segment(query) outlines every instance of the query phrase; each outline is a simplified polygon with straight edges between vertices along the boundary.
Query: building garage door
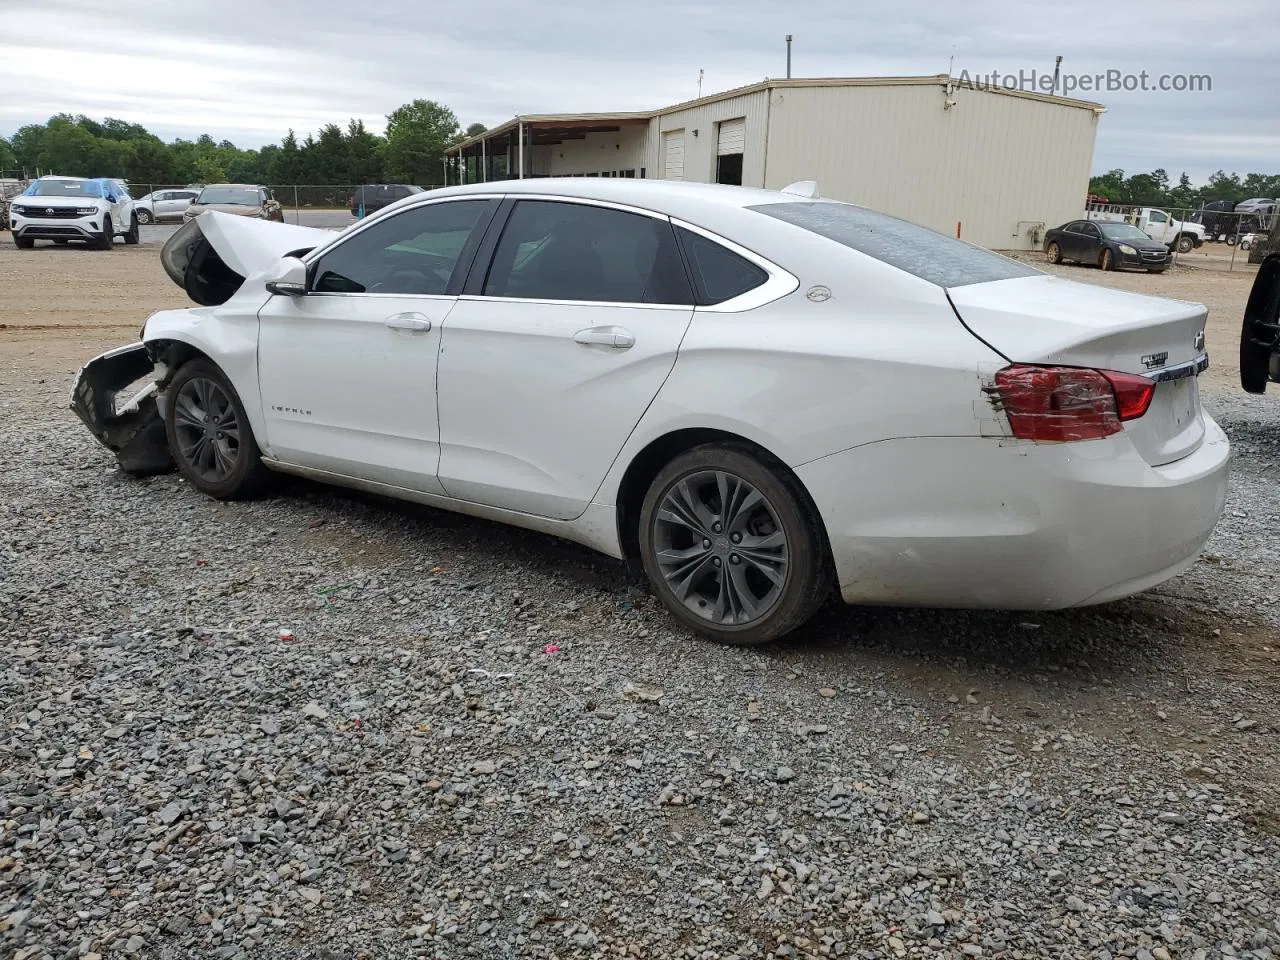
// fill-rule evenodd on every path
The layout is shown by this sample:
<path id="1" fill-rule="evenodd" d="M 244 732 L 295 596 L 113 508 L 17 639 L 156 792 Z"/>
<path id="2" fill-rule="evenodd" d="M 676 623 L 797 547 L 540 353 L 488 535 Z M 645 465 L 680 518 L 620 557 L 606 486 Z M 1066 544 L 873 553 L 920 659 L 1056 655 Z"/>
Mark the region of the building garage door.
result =
<path id="1" fill-rule="evenodd" d="M 663 178 L 671 180 L 684 180 L 684 131 L 682 130 L 669 131 L 664 134 L 664 167 Z"/>
<path id="2" fill-rule="evenodd" d="M 723 156 L 743 153 L 745 141 L 745 117 L 732 120 L 724 121 L 719 124 L 719 130 L 717 150 L 718 156 Z"/>

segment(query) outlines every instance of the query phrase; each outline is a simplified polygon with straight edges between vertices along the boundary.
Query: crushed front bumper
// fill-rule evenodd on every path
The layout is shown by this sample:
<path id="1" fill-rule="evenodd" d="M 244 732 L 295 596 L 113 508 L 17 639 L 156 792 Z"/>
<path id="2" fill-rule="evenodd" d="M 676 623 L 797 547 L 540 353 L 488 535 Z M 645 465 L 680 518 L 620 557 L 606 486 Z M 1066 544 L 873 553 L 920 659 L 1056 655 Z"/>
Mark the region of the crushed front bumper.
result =
<path id="1" fill-rule="evenodd" d="M 70 406 L 98 440 L 115 454 L 122 470 L 130 475 L 141 476 L 166 472 L 174 467 L 168 446 L 158 384 L 153 380 L 122 405 L 117 403 L 118 394 L 132 384 L 158 370 L 144 344 L 139 342 L 114 349 L 91 359 L 77 374 L 70 393 Z"/>

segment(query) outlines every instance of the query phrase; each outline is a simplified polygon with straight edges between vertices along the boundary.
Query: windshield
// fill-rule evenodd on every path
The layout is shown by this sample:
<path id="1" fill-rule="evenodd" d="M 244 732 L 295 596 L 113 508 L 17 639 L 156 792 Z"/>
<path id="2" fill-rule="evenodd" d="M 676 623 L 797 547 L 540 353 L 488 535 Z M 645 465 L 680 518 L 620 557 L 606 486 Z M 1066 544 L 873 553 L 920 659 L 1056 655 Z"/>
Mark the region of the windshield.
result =
<path id="1" fill-rule="evenodd" d="M 846 203 L 819 201 L 764 204 L 747 208 L 798 226 L 860 252 L 938 286 L 951 287 L 1040 274 L 1038 270 L 1022 263 L 912 223 Z"/>
<path id="2" fill-rule="evenodd" d="M 259 191 L 255 188 L 214 186 L 203 189 L 196 200 L 197 204 L 224 204 L 258 206 L 262 203 Z"/>
<path id="3" fill-rule="evenodd" d="M 30 185 L 25 195 L 32 196 L 85 197 L 101 198 L 103 194 L 102 185 L 96 182 L 87 180 L 37 180 Z"/>
<path id="4" fill-rule="evenodd" d="M 1130 240 L 1142 242 L 1150 242 L 1151 238 L 1147 234 L 1135 227 L 1127 224 L 1097 224 L 1105 237 L 1115 240 Z"/>

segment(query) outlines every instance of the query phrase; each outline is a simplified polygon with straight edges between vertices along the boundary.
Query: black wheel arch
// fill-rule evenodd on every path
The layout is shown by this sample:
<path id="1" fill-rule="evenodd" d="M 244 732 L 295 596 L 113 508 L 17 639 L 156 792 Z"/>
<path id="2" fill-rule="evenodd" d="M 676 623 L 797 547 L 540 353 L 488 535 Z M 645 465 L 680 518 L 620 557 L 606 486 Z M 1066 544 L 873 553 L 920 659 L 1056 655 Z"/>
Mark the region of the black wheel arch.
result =
<path id="1" fill-rule="evenodd" d="M 803 505 L 811 514 L 822 537 L 828 569 L 833 569 L 834 561 L 824 520 L 814 500 L 801 480 L 784 461 L 762 445 L 733 432 L 710 428 L 685 428 L 668 433 L 653 440 L 634 456 L 624 472 L 617 494 L 616 519 L 619 539 L 624 559 L 630 568 L 641 576 L 639 531 L 642 507 L 649 488 L 661 470 L 674 458 L 696 447 L 712 443 L 730 445 L 749 452 L 788 480 L 803 499 Z"/>

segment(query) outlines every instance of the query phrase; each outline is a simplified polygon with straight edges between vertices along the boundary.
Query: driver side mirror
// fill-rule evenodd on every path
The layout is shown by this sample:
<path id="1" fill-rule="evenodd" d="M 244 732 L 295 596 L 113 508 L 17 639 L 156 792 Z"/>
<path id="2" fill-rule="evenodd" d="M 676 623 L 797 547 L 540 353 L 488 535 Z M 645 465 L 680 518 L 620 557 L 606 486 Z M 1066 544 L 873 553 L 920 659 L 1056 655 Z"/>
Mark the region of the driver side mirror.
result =
<path id="1" fill-rule="evenodd" d="M 301 296 L 307 292 L 306 275 L 306 265 L 297 257 L 283 257 L 269 273 L 265 286 L 266 290 L 273 295 Z"/>

